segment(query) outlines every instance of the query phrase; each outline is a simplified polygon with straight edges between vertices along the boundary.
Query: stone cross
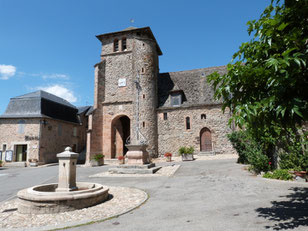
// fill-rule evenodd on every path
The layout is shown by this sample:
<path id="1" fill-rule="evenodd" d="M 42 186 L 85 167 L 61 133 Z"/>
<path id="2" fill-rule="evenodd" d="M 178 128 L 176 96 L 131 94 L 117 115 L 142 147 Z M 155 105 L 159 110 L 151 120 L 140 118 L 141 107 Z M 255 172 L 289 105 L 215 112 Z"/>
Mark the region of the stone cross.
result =
<path id="1" fill-rule="evenodd" d="M 64 152 L 57 154 L 57 156 L 59 160 L 59 175 L 58 188 L 55 190 L 58 192 L 66 192 L 70 191 L 77 190 L 76 183 L 76 167 L 78 155 L 78 153 L 74 153 L 70 147 L 66 147 Z"/>

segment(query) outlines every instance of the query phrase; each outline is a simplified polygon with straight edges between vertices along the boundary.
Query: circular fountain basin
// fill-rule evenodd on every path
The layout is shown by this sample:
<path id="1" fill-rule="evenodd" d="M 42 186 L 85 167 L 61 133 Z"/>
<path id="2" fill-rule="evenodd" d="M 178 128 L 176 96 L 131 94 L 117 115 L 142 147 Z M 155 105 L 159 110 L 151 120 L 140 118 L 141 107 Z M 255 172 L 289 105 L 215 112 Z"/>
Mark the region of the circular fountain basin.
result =
<path id="1" fill-rule="evenodd" d="M 25 214 L 39 214 L 54 213 L 58 213 L 80 209 L 92 206 L 100 203 L 108 199 L 109 193 L 108 195 L 109 188 L 100 184 L 84 182 L 76 182 L 77 190 L 66 192 L 57 192 L 56 189 L 58 186 L 58 184 L 50 184 L 40 185 L 29 188 L 19 191 L 17 195 L 18 199 L 18 212 Z"/>

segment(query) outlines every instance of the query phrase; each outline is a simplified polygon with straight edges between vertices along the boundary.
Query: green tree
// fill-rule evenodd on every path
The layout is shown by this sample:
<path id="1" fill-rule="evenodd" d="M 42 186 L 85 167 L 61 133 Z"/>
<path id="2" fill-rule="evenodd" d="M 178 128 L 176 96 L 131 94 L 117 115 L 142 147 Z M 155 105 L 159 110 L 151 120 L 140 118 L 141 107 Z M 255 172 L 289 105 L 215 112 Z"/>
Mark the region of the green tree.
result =
<path id="1" fill-rule="evenodd" d="M 213 84 L 215 91 L 215 97 L 218 99 L 223 98 L 223 110 L 228 108 L 232 111 L 232 116 L 231 120 L 237 125 L 241 127 L 243 126 L 251 132 L 257 140 L 262 141 L 270 156 L 273 152 L 273 147 L 277 146 L 279 141 L 279 137 L 284 136 L 291 131 L 296 132 L 298 126 L 308 119 L 308 70 L 306 65 L 308 60 L 308 0 L 286 0 L 284 4 L 277 0 L 272 0 L 270 5 L 264 10 L 259 19 L 247 22 L 248 32 L 252 37 L 251 41 L 242 44 L 239 49 L 233 56 L 233 60 L 227 65 L 227 73 L 221 76 L 217 72 L 208 77 L 208 81 Z"/>

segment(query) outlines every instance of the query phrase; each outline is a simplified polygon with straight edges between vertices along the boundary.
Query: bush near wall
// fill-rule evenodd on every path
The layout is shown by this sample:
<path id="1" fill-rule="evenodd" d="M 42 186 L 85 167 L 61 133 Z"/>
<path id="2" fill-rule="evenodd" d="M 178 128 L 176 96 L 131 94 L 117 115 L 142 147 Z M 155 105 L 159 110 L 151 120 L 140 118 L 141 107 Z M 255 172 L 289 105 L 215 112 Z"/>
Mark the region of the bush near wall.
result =
<path id="1" fill-rule="evenodd" d="M 251 134 L 245 130 L 234 132 L 228 135 L 228 137 L 239 156 L 238 163 L 249 164 L 251 165 L 251 169 L 258 173 L 262 171 L 265 172 L 272 170 L 273 166 L 271 164 L 270 159 L 265 153 L 265 149 L 261 143 L 255 140 Z M 308 171 L 308 134 L 304 133 L 300 135 L 290 131 L 288 136 L 282 137 L 279 142 L 280 146 L 277 150 L 279 149 L 279 161 L 278 165 L 280 169 L 285 170 Z M 267 178 L 273 178 L 280 179 L 282 174 L 282 178 L 288 179 L 290 177 L 283 171 L 273 172 L 275 173 L 267 174 Z"/>
<path id="2" fill-rule="evenodd" d="M 236 150 L 239 156 L 238 161 L 238 163 L 249 164 L 251 165 L 251 169 L 258 173 L 262 171 L 266 172 L 270 170 L 269 157 L 263 153 L 262 145 L 253 139 L 252 137 L 247 131 L 243 130 L 244 131 L 237 131 L 232 133 L 228 135 L 228 137 L 231 142 L 233 146 Z"/>

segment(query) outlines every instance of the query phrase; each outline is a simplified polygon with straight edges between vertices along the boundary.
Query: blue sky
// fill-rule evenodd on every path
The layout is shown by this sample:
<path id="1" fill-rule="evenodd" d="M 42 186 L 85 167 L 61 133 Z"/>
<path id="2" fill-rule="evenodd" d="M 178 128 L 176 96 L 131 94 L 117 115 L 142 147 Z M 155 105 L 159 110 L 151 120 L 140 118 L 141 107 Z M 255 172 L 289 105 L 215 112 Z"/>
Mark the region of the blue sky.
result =
<path id="1" fill-rule="evenodd" d="M 160 58 L 160 72 L 187 70 L 206 67 L 224 65 L 230 62 L 233 53 L 237 51 L 241 43 L 249 40 L 246 22 L 253 19 L 258 19 L 264 8 L 269 4 L 271 0 L 150 0 L 119 0 L 115 1 L 105 0 L 0 0 L 0 115 L 4 112 L 11 97 L 22 95 L 40 89 L 45 90 L 65 98 L 76 106 L 89 105 L 93 104 L 94 77 L 94 64 L 100 61 L 100 43 L 94 35 L 122 30 L 130 26 L 141 27 L 150 26 L 164 54 Z"/>

